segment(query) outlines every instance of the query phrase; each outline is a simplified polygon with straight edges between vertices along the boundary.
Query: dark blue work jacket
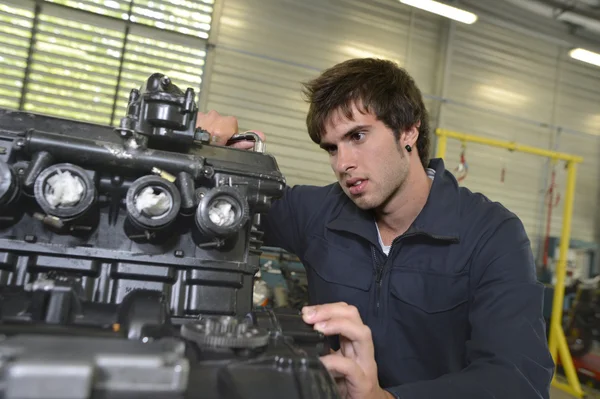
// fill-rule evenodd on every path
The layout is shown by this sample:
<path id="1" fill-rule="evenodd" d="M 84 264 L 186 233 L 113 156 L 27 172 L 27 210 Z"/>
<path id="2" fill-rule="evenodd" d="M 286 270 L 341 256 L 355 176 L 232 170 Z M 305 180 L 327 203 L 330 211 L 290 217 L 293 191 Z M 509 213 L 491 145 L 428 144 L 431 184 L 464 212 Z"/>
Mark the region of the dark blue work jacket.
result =
<path id="1" fill-rule="evenodd" d="M 537 282 L 530 243 L 521 221 L 501 205 L 458 185 L 452 174 L 445 170 L 442 159 L 433 159 L 429 166 L 437 172 L 426 205 L 407 232 L 395 239 L 387 257 L 381 249 L 373 215 L 354 206 L 336 183 L 325 187 L 297 186 L 288 189 L 282 198 L 275 201 L 265 220 L 265 245 L 280 247 L 297 255 L 307 269 L 310 303 L 317 304 L 342 301 L 357 307 L 364 322 L 372 331 L 380 384 L 401 399 L 424 398 L 463 399 L 480 398 L 509 399 L 548 398 L 554 365 L 548 350 L 542 308 L 544 287 Z"/>

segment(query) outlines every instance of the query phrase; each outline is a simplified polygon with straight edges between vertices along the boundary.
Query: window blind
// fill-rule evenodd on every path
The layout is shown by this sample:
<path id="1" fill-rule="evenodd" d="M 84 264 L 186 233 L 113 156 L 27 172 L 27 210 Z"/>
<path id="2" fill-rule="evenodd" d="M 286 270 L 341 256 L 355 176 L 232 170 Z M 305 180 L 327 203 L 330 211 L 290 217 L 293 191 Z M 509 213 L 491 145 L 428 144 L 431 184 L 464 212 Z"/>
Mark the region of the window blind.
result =
<path id="1" fill-rule="evenodd" d="M 11 108 L 18 108 L 20 103 L 21 93 L 24 82 L 29 48 L 31 39 L 34 14 L 34 3 L 25 1 L 12 4 L 10 3 L 0 4 L 0 49 L 0 106 Z"/>
<path id="2" fill-rule="evenodd" d="M 94 22 L 91 16 L 72 10 L 63 10 L 46 7 L 39 17 L 38 29 L 35 46 L 32 54 L 31 73 L 27 89 L 24 110 L 104 124 L 110 123 L 124 38 L 124 33 L 120 25 L 101 20 Z"/>
<path id="3" fill-rule="evenodd" d="M 128 19 L 131 2 L 131 0 L 56 0 L 45 0 L 48 2 L 58 4 L 63 6 L 75 8 L 93 13 L 121 19 Z"/>
<path id="4" fill-rule="evenodd" d="M 37 9 L 33 1 L 5 0 L 5 4 L 0 5 L 0 106 L 103 124 L 118 124 L 132 88 L 137 88 L 154 72 L 166 73 L 181 88 L 193 87 L 199 95 L 203 71 L 207 38 L 210 30 L 214 0 L 191 1 L 177 0 L 44 0 Z"/>
<path id="5" fill-rule="evenodd" d="M 195 36 L 202 38 L 207 39 L 210 30 L 213 5 L 214 0 L 134 0 L 132 7 L 131 21 L 151 26 L 162 29 L 174 31 L 188 35 Z"/>
<path id="6" fill-rule="evenodd" d="M 206 52 L 203 48 L 201 49 L 194 46 L 194 40 L 185 37 L 170 35 L 166 31 L 163 35 L 164 40 L 158 40 L 152 36 L 153 30 L 136 27 L 129 33 L 124 56 L 123 67 L 120 84 L 118 109 L 125 109 L 131 89 L 138 86 L 147 79 L 150 74 L 157 72 L 162 73 L 168 76 L 184 91 L 189 87 L 193 88 L 198 96 L 202 79 L 202 70 L 204 65 Z"/>

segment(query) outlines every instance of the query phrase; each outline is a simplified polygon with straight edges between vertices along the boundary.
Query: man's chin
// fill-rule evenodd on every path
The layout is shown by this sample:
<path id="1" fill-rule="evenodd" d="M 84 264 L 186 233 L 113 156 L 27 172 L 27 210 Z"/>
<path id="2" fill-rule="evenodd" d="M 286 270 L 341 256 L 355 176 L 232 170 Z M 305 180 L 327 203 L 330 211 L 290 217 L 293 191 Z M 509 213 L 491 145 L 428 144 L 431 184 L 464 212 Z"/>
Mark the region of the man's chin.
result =
<path id="1" fill-rule="evenodd" d="M 376 204 L 366 196 L 365 195 L 357 196 L 351 196 L 350 194 L 350 199 L 353 201 L 356 206 L 362 210 L 370 210 L 376 207 Z"/>

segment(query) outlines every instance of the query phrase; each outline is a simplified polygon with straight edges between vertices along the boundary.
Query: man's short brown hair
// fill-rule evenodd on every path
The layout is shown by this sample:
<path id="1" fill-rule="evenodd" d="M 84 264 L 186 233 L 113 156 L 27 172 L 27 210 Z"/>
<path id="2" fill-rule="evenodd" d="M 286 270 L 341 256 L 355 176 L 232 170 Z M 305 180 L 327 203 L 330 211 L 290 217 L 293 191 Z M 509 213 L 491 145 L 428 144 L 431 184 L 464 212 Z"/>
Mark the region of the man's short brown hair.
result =
<path id="1" fill-rule="evenodd" d="M 406 71 L 391 61 L 369 58 L 347 60 L 328 69 L 317 78 L 304 84 L 304 93 L 310 105 L 306 120 L 309 135 L 314 142 L 319 144 L 327 123 L 334 111 L 340 109 L 347 118 L 352 118 L 352 104 L 362 104 L 363 112 L 371 112 L 390 129 L 394 132 L 395 137 L 399 140 L 400 134 L 420 122 L 419 135 L 416 145 L 422 165 L 426 168 L 429 161 L 429 117 L 420 91 L 413 79 Z"/>

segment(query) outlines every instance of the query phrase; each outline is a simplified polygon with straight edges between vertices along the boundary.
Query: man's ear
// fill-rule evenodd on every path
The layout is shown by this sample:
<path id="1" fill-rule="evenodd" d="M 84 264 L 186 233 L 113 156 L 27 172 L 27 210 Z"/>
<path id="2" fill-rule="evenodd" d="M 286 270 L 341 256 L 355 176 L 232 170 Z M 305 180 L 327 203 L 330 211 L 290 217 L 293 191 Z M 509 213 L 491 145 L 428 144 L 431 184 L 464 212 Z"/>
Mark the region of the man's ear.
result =
<path id="1" fill-rule="evenodd" d="M 401 141 L 400 143 L 402 147 L 409 145 L 413 148 L 415 146 L 419 135 L 419 129 L 422 121 L 418 121 L 417 123 L 410 128 L 404 131 L 402 135 L 401 136 Z"/>

